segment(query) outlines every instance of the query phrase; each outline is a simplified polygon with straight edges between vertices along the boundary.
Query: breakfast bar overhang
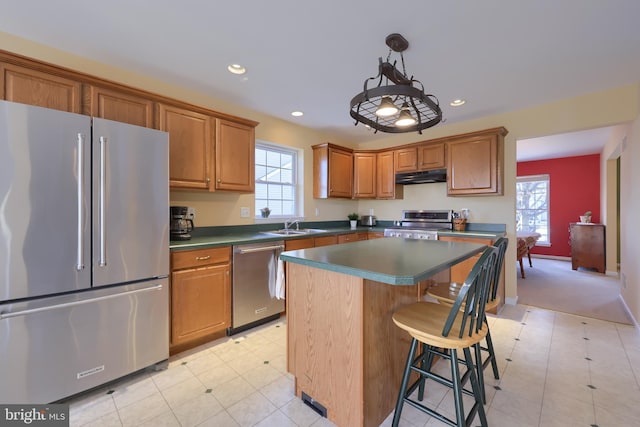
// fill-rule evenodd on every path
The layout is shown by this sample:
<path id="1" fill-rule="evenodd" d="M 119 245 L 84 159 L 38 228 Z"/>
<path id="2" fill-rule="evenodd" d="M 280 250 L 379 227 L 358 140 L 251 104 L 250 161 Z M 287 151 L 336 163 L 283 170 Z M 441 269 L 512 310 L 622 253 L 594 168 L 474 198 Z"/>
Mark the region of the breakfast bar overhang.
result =
<path id="1" fill-rule="evenodd" d="M 403 368 L 410 342 L 409 336 L 394 325 L 391 316 L 399 307 L 416 302 L 430 282 L 448 280 L 448 268 L 481 252 L 486 246 L 471 243 L 393 238 L 386 238 L 293 251 L 283 252 L 280 257 L 286 264 L 287 362 L 287 369 L 295 378 L 295 393 L 318 411 L 325 412 L 328 419 L 342 427 L 379 426 L 394 408 Z"/>

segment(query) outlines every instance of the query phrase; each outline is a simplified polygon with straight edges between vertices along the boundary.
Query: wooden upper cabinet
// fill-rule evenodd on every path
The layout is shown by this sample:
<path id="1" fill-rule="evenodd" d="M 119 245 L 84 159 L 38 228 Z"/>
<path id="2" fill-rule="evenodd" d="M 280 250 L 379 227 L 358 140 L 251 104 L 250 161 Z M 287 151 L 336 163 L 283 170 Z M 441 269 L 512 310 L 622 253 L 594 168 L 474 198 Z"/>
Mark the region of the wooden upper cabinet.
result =
<path id="1" fill-rule="evenodd" d="M 471 135 L 454 138 L 447 142 L 447 187 L 449 196 L 464 195 L 503 195 L 503 171 L 504 167 L 503 156 L 503 149 L 504 137 L 507 132 L 505 128 L 496 128 L 481 132 L 476 132 Z"/>
<path id="2" fill-rule="evenodd" d="M 395 155 L 394 151 L 377 152 L 376 194 L 376 198 L 381 199 L 401 199 L 403 196 L 403 189 L 404 187 L 395 183 L 395 170 L 394 165 Z"/>
<path id="3" fill-rule="evenodd" d="M 314 198 L 352 198 L 353 176 L 353 152 L 349 149 L 326 143 L 312 146 L 314 162 L 313 168 L 314 180 L 313 184 L 314 190 Z"/>
<path id="4" fill-rule="evenodd" d="M 428 144 L 417 147 L 418 155 L 418 169 L 421 170 L 440 169 L 446 167 L 445 158 L 445 143 L 437 143 L 435 144 Z"/>
<path id="5" fill-rule="evenodd" d="M 215 149 L 215 190 L 225 190 L 247 192 L 255 192 L 255 131 L 253 126 L 249 126 L 225 120 L 218 119 L 216 128 Z"/>
<path id="6" fill-rule="evenodd" d="M 377 158 L 376 153 L 366 152 L 357 152 L 353 154 L 354 164 L 354 198 L 375 198 L 377 194 L 376 189 L 377 177 Z"/>
<path id="7" fill-rule="evenodd" d="M 153 119 L 154 101 L 150 99 L 138 96 L 121 91 L 90 85 L 85 85 L 83 89 L 84 96 L 83 107 L 83 114 L 150 128 L 154 126 Z"/>
<path id="8" fill-rule="evenodd" d="M 213 121 L 210 116 L 174 106 L 158 103 L 158 129 L 169 132 L 170 159 L 170 187 L 176 189 L 210 189 L 212 157 L 213 135 L 212 129 Z"/>
<path id="9" fill-rule="evenodd" d="M 81 83 L 75 80 L 35 70 L 30 68 L 8 63 L 0 63 L 0 82 L 1 98 L 5 100 L 75 113 L 81 113 Z"/>
<path id="10" fill-rule="evenodd" d="M 395 150 L 395 173 L 406 172 L 412 172 L 418 170 L 418 152 L 417 147 L 414 146 Z"/>

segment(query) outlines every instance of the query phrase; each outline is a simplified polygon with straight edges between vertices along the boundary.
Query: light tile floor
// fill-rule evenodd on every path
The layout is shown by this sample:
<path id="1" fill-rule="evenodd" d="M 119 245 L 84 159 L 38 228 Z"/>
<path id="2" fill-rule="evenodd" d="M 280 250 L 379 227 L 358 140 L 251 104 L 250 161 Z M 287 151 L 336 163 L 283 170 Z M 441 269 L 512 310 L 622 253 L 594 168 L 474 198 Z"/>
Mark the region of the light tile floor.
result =
<path id="1" fill-rule="evenodd" d="M 486 371 L 488 401 L 485 407 L 490 427 L 575 426 L 621 427 L 640 425 L 640 333 L 635 327 L 519 305 L 505 306 L 500 315 L 489 319 L 500 370 L 501 380 L 494 380 L 489 367 Z M 167 370 L 158 372 L 143 372 L 70 400 L 71 426 L 257 426 L 261 427 L 334 426 L 294 397 L 292 377 L 286 372 L 286 320 L 283 318 L 238 335 L 222 339 L 172 357 Z M 453 418 L 451 392 L 432 382 L 428 382 L 425 400 Z M 405 404 L 400 425 L 407 427 L 445 425 Z M 446 370 L 447 366 L 442 360 L 435 368 Z M 391 426 L 391 414 L 381 426 Z"/>

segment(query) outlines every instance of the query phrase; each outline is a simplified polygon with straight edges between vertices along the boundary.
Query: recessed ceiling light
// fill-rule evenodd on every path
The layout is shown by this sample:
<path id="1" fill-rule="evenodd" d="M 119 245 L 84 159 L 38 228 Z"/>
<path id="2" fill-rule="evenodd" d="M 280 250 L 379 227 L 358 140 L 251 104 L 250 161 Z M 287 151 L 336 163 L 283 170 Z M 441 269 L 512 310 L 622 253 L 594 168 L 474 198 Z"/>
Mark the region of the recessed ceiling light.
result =
<path id="1" fill-rule="evenodd" d="M 292 116 L 297 117 L 303 116 L 304 113 L 301 111 L 293 111 L 291 114 Z"/>
<path id="2" fill-rule="evenodd" d="M 229 72 L 240 75 L 246 73 L 246 68 L 238 64 L 232 64 L 227 67 L 227 68 Z"/>
<path id="3" fill-rule="evenodd" d="M 450 103 L 450 105 L 455 107 L 463 105 L 467 102 L 466 101 L 462 99 L 456 99 Z"/>

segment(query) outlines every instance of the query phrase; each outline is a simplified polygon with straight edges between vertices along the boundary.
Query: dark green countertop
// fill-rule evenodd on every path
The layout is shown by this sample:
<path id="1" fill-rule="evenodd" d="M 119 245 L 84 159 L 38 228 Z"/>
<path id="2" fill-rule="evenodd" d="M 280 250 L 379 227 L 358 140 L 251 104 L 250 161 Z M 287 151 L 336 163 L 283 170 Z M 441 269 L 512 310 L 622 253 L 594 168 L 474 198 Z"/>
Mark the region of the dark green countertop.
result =
<path id="1" fill-rule="evenodd" d="M 293 251 L 283 252 L 280 257 L 283 261 L 300 264 L 322 269 L 346 274 L 393 285 L 413 285 L 442 271 L 482 251 L 486 246 L 470 243 L 392 238 L 362 241 Z"/>
<path id="2" fill-rule="evenodd" d="M 303 222 L 299 227 L 304 228 L 324 229 L 328 232 L 288 236 L 276 236 L 263 233 L 264 231 L 282 229 L 284 224 L 275 223 L 254 225 L 232 226 L 208 227 L 196 228 L 192 234 L 193 236 L 190 240 L 170 242 L 170 251 L 183 250 L 202 249 L 211 247 L 242 244 L 306 238 L 333 235 L 346 234 L 356 232 L 382 232 L 393 225 L 391 221 L 380 221 L 376 227 L 360 226 L 352 230 L 348 225 L 348 221 L 328 221 L 326 222 Z M 453 236 L 487 238 L 497 238 L 505 235 L 505 227 L 501 224 L 476 224 L 468 224 L 467 231 L 440 231 L 439 234 L 443 236 Z"/>

